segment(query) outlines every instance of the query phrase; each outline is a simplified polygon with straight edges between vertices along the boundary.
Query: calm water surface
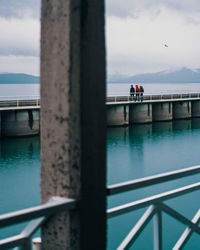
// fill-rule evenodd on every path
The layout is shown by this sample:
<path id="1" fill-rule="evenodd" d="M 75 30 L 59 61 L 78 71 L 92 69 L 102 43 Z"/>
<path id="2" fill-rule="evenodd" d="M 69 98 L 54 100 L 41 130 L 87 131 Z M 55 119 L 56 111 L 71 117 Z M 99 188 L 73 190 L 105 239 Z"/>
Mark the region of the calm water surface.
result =
<path id="1" fill-rule="evenodd" d="M 144 86 L 145 94 L 164 94 L 169 93 L 167 94 L 182 93 L 193 93 L 197 92 L 200 93 L 200 83 L 186 83 L 182 84 L 172 83 L 144 83 L 146 84 L 138 83 L 143 85 Z M 0 100 L 8 99 L 12 98 L 16 99 L 16 97 L 21 98 L 25 97 L 24 96 L 28 97 L 35 96 L 39 96 L 40 92 L 40 85 L 38 84 L 0 84 Z M 133 83 L 128 84 L 126 83 L 107 83 L 106 88 L 107 96 L 116 96 L 125 95 L 125 96 L 129 95 L 130 84 L 135 84 Z"/>
<path id="2" fill-rule="evenodd" d="M 200 119 L 187 120 L 158 123 L 143 125 L 132 126 L 125 128 L 114 128 L 108 129 L 108 137 L 107 150 L 108 154 L 107 159 L 107 164 L 108 184 L 111 184 L 160 173 L 200 164 L 200 158 L 199 148 L 200 144 Z M 140 191 L 130 192 L 120 195 L 116 195 L 108 199 L 108 206 L 111 207 L 159 193 L 185 185 L 194 183 L 195 181 L 199 182 L 199 175 L 177 181 L 173 181 L 165 184 L 153 186 L 149 188 L 144 188 Z M 108 220 L 108 249 L 116 249 L 119 244 L 131 229 L 136 221 L 137 221 L 145 210 L 140 208 L 140 210 L 120 216 Z M 192 218 L 199 208 L 200 204 L 199 198 L 200 192 L 199 191 L 166 202 L 171 206 L 190 218 Z M 175 243 L 185 228 L 181 223 L 177 222 L 171 217 L 163 215 L 163 239 L 166 250 L 172 249 Z M 150 222 L 149 224 L 137 241 L 133 249 L 140 250 L 148 250 L 153 249 L 153 226 Z M 185 249 L 191 250 L 200 248 L 199 236 L 193 234 Z"/>
<path id="3" fill-rule="evenodd" d="M 144 94 L 166 94 L 185 93 L 196 93 L 196 92 L 200 93 L 200 83 L 184 83 L 180 84 L 174 83 L 136 83 L 137 84 L 141 85 L 142 84 L 144 88 Z M 122 95 L 126 96 L 129 95 L 130 84 L 136 85 L 135 84 L 135 83 L 130 83 L 131 84 L 123 83 L 114 83 L 110 84 L 107 84 L 107 96 L 118 96 Z"/>
<path id="4" fill-rule="evenodd" d="M 158 123 L 118 128 L 108 128 L 107 156 L 107 180 L 108 184 L 116 183 L 146 176 L 199 164 L 200 160 L 199 148 L 200 142 L 200 119 L 187 120 Z M 39 188 L 40 164 L 39 137 L 30 137 L 28 138 L 19 138 L 5 139 L 0 141 L 0 185 L 2 192 L 0 192 L 0 213 L 3 213 L 39 204 L 40 200 L 40 186 Z M 195 176 L 161 185 L 143 189 L 139 191 L 131 192 L 120 195 L 114 196 L 108 199 L 108 206 L 110 207 L 121 204 L 124 202 L 133 201 L 149 195 L 155 194 L 199 181 L 199 176 Z M 144 209 L 108 220 L 108 250 L 115 249 L 144 211 Z M 200 205 L 199 198 L 200 192 L 195 192 L 167 202 L 171 206 L 190 218 L 193 217 Z M 184 226 L 167 215 L 164 215 L 163 234 L 165 249 L 172 249 L 173 245 L 184 230 Z M 152 241 L 153 233 L 153 225 L 150 223 L 139 238 L 134 249 L 139 250 L 148 250 L 153 249 Z M 196 249 L 200 249 L 199 237 L 195 233 L 184 249 L 191 250 Z M 0 237 L 4 237 L 18 232 L 22 225 L 0 231 Z"/>

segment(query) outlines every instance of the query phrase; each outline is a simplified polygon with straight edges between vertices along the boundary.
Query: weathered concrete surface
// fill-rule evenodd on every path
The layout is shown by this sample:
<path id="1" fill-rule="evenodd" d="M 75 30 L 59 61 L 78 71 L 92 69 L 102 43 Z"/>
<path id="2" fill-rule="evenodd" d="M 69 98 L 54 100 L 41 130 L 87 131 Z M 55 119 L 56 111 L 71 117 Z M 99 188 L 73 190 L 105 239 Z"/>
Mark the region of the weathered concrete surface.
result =
<path id="1" fill-rule="evenodd" d="M 61 196 L 75 198 L 80 200 L 77 210 L 70 213 L 66 212 L 56 216 L 43 227 L 42 234 L 43 249 L 50 250 L 77 249 L 96 249 L 105 249 L 106 243 L 106 213 L 105 156 L 105 132 L 106 126 L 105 93 L 105 56 L 104 33 L 104 0 L 86 0 L 82 1 L 76 0 L 42 0 L 42 26 L 41 49 L 41 161 L 41 176 L 42 202 L 46 202 L 51 196 Z"/>
<path id="2" fill-rule="evenodd" d="M 128 125 L 129 123 L 129 105 L 107 105 L 107 126 L 121 126 Z"/>
<path id="3" fill-rule="evenodd" d="M 191 118 L 191 101 L 182 101 L 180 102 L 174 102 L 173 105 L 173 119 L 182 119 Z"/>
<path id="4" fill-rule="evenodd" d="M 172 103 L 170 102 L 165 102 L 163 103 L 153 103 L 152 106 L 152 120 L 155 121 L 163 121 L 172 120 Z"/>
<path id="5" fill-rule="evenodd" d="M 1 114 L 1 136 L 24 136 L 35 135 L 39 134 L 39 130 L 40 130 L 39 126 L 40 118 L 39 120 L 40 114 L 39 116 L 40 111 L 38 110 L 17 110 L 13 111 L 2 111 Z"/>
<path id="6" fill-rule="evenodd" d="M 192 117 L 200 117 L 200 101 L 192 101 L 191 104 L 191 113 Z"/>
<path id="7" fill-rule="evenodd" d="M 130 104 L 129 109 L 129 122 L 130 124 L 139 123 L 148 123 L 152 122 L 152 104 L 138 103 L 140 104 Z"/>

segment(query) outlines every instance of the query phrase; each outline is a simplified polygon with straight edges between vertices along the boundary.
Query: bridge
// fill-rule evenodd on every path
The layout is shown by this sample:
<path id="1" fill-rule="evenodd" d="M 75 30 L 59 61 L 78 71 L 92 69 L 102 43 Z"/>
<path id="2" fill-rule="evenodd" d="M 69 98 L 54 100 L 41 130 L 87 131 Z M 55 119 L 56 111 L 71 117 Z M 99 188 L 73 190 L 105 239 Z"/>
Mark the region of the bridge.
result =
<path id="1" fill-rule="evenodd" d="M 200 117 L 200 93 L 189 93 L 187 94 L 175 94 L 153 95 L 144 95 L 142 100 L 136 101 L 135 97 L 133 98 L 129 96 L 119 96 L 107 97 L 106 103 L 107 105 L 107 126 L 120 126 L 132 124 L 145 123 L 150 123 L 156 121 L 167 121 L 175 119 L 185 119 L 195 117 Z"/>
<path id="2" fill-rule="evenodd" d="M 175 94 L 153 95 L 144 95 L 143 100 L 136 101 L 136 99 L 129 96 L 112 96 L 106 98 L 107 118 L 107 126 L 122 126 L 131 124 L 148 123 L 156 121 L 167 121 L 175 119 L 186 119 L 194 117 L 200 117 L 200 93 L 189 93 L 187 94 Z M 0 97 L 0 136 L 23 136 L 39 134 L 40 126 L 39 127 L 40 117 L 40 100 L 39 96 L 23 96 L 19 97 Z"/>
<path id="3" fill-rule="evenodd" d="M 2 96 L 4 97 L 0 97 L 0 137 L 9 136 L 24 136 L 35 135 L 39 134 L 40 108 L 40 101 L 39 96 Z"/>

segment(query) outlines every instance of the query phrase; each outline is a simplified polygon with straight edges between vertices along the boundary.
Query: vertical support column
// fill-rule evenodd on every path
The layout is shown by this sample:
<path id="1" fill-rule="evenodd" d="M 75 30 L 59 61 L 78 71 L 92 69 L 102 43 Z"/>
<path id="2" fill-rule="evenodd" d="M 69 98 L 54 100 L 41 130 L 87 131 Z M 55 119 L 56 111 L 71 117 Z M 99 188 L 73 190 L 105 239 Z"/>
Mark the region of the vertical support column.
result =
<path id="1" fill-rule="evenodd" d="M 157 212 L 154 216 L 154 222 L 153 220 L 154 224 L 154 250 L 162 250 L 162 213 L 160 209 L 159 208 Z"/>
<path id="2" fill-rule="evenodd" d="M 106 124 L 105 95 L 105 56 L 104 33 L 104 0 L 98 0 L 42 0 L 42 26 L 41 49 L 41 165 L 41 186 L 42 202 L 46 202 L 51 196 L 59 196 L 76 198 L 80 201 L 77 210 L 69 213 L 67 212 L 57 215 L 42 228 L 42 249 L 52 249 L 56 250 L 65 249 L 106 249 L 106 185 L 105 180 L 106 170 L 105 166 Z"/>

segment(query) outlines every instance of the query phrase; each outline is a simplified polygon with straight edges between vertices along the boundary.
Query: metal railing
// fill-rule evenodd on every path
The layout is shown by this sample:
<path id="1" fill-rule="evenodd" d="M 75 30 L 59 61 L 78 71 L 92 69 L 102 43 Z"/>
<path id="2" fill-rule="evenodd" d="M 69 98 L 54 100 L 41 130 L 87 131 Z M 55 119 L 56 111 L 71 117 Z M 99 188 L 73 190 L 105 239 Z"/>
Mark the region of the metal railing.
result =
<path id="1" fill-rule="evenodd" d="M 161 100 L 165 101 L 170 100 L 174 100 L 195 99 L 200 99 L 200 93 L 176 94 L 177 93 L 173 94 L 153 94 L 155 95 L 144 94 L 142 98 L 144 102 L 145 101 L 152 101 Z M 113 102 L 111 103 L 124 102 L 133 102 L 137 100 L 136 95 L 133 96 L 135 97 L 127 96 L 109 96 L 106 98 L 106 102 L 108 103 Z"/>
<path id="2" fill-rule="evenodd" d="M 200 182 L 198 182 L 193 184 L 148 197 L 122 205 L 107 209 L 107 218 L 115 217 L 138 209 L 147 207 L 145 212 L 118 247 L 118 250 L 127 249 L 131 247 L 147 225 L 153 218 L 154 222 L 154 250 L 162 250 L 162 213 L 164 212 L 186 225 L 186 228 L 174 246 L 172 250 L 178 250 L 183 248 L 189 239 L 193 232 L 200 234 L 200 228 L 198 224 L 200 221 L 200 208 L 192 219 L 192 221 L 174 209 L 165 204 L 164 202 L 170 199 L 178 197 L 195 191 L 200 189 Z M 77 200 L 58 197 L 53 197 L 46 204 L 2 215 L 0 215 L 0 228 L 31 220 L 32 220 L 20 234 L 1 240 L 0 241 L 0 249 L 4 249 L 16 247 L 20 247 L 27 250 L 31 250 L 31 238 L 32 236 L 50 216 L 54 215 L 59 212 L 71 210 L 76 208 L 77 204 Z M 143 178 L 117 184 L 109 185 L 107 188 L 107 194 L 108 196 L 149 186 L 186 177 L 200 173 L 200 165 L 191 167 Z"/>
<path id="3" fill-rule="evenodd" d="M 0 108 L 9 107 L 16 107 L 33 106 L 37 106 L 37 108 L 40 104 L 40 97 L 37 95 L 33 95 L 31 96 L 0 96 Z"/>
<path id="4" fill-rule="evenodd" d="M 31 237 L 41 226 L 49 217 L 59 212 L 67 211 L 76 208 L 76 200 L 72 199 L 57 197 L 52 197 L 47 203 L 42 205 L 13 212 L 6 214 L 0 215 L 0 228 L 12 225 L 30 220 L 32 220 L 25 228 L 20 234 L 1 240 L 0 241 L 0 250 L 16 247 L 20 247 L 24 250 L 31 250 Z"/>
<path id="5" fill-rule="evenodd" d="M 175 245 L 174 244 L 173 250 L 178 250 L 183 248 L 189 239 L 193 232 L 200 234 L 200 227 L 197 226 L 200 220 L 200 208 L 196 213 L 192 220 L 190 220 L 180 213 L 170 207 L 164 203 L 164 201 L 184 195 L 200 189 L 200 182 L 196 183 L 179 188 L 166 192 L 148 197 L 122 205 L 108 209 L 107 212 L 107 217 L 110 218 L 142 208 L 147 207 L 145 212 L 118 247 L 117 250 L 128 249 L 131 247 L 147 225 L 153 218 L 154 222 L 154 250 L 162 250 L 162 211 L 169 215 L 173 217 L 187 226 L 185 230 L 180 237 Z M 143 178 L 127 182 L 112 185 L 108 186 L 107 191 L 108 195 L 118 194 L 124 192 L 157 184 L 178 179 L 199 173 L 200 173 L 200 166 L 196 166 L 187 168 L 166 173 Z"/>

